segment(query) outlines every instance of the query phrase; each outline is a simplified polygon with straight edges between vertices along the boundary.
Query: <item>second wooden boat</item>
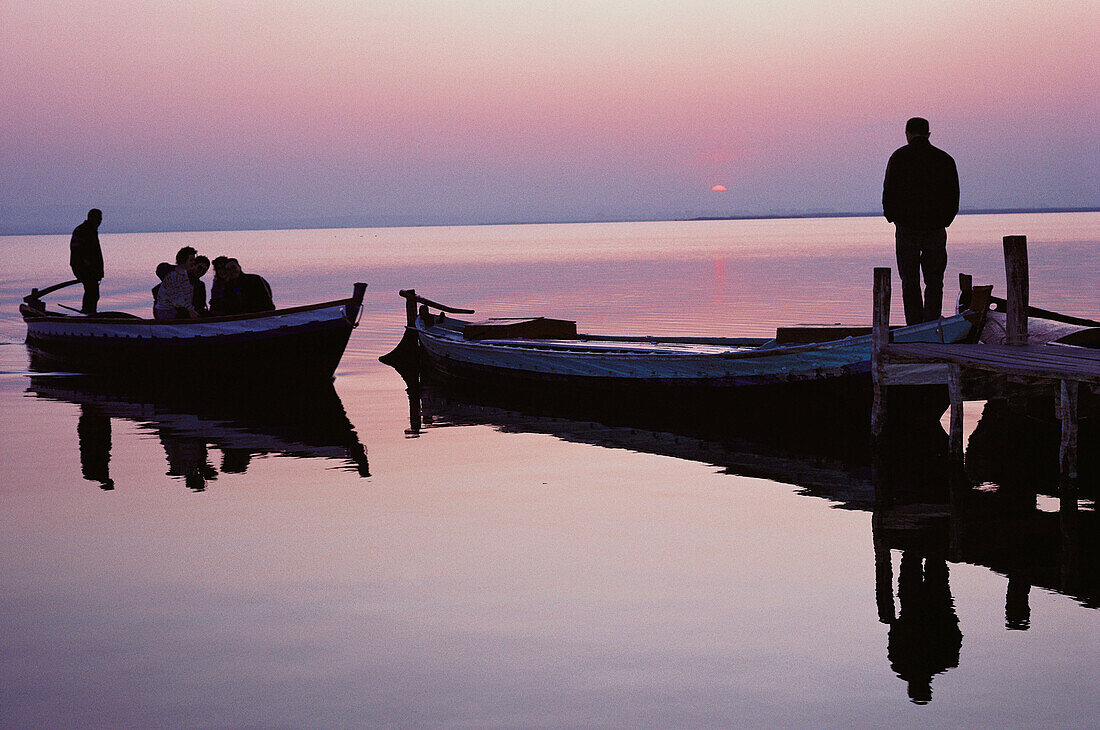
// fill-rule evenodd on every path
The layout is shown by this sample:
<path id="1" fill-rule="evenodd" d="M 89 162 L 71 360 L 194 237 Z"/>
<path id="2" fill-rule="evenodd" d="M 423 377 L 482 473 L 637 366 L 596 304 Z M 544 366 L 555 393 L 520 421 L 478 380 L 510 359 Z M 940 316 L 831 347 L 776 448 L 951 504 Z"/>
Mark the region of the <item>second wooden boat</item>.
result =
<path id="1" fill-rule="evenodd" d="M 613 409 L 679 411 L 686 417 L 720 419 L 774 417 L 779 423 L 811 420 L 831 422 L 854 416 L 859 421 L 867 421 L 871 396 L 870 367 L 871 339 L 868 328 L 780 328 L 776 338 L 658 337 L 578 334 L 574 322 L 543 318 L 468 320 L 447 316 L 472 312 L 439 304 L 409 291 L 400 292 L 407 302 L 407 328 L 402 344 L 383 360 L 401 369 L 417 366 L 421 377 L 441 379 L 461 387 L 528 395 L 534 398 L 580 400 L 606 412 Z M 973 333 L 975 316 L 969 312 L 925 324 L 894 329 L 894 342 L 962 342 Z M 898 395 L 942 414 L 947 402 L 942 387 L 930 386 L 900 389 Z M 895 384 L 915 385 L 931 381 L 916 367 L 895 377 Z"/>

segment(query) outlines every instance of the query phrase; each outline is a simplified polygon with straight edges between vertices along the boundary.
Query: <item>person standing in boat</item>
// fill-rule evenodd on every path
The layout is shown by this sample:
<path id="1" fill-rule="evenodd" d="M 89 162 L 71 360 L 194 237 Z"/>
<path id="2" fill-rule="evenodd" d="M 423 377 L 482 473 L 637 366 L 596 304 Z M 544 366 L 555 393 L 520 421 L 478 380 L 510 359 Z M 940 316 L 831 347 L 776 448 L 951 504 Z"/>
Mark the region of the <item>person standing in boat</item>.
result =
<path id="1" fill-rule="evenodd" d="M 194 318 L 200 316 L 194 305 L 194 289 L 190 276 L 195 267 L 196 252 L 194 248 L 188 246 L 180 249 L 176 255 L 176 266 L 163 277 L 154 306 L 154 318 L 159 320 L 185 318 Z"/>
<path id="2" fill-rule="evenodd" d="M 907 144 L 894 152 L 889 159 L 884 180 L 882 201 L 885 218 L 896 225 L 896 254 L 907 326 L 937 320 L 942 314 L 943 279 L 947 261 L 947 228 L 958 213 L 960 192 L 956 163 L 949 154 L 931 145 L 929 124 L 926 119 L 915 117 L 908 120 L 905 127 Z M 923 271 L 925 288 L 922 299 L 920 280 Z"/>
<path id="3" fill-rule="evenodd" d="M 83 284 L 84 290 L 81 312 L 87 314 L 96 313 L 99 296 L 99 282 L 104 278 L 104 263 L 98 235 L 98 229 L 102 220 L 102 211 L 94 207 L 87 213 L 87 219 L 74 229 L 70 243 L 70 264 L 74 277 Z"/>

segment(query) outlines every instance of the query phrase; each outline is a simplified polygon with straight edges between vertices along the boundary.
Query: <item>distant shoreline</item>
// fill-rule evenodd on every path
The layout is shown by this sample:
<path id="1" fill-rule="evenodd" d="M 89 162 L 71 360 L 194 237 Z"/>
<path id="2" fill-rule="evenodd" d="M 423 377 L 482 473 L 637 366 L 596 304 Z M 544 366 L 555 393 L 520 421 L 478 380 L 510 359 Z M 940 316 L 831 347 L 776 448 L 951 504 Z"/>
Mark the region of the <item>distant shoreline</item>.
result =
<path id="1" fill-rule="evenodd" d="M 879 211 L 874 212 L 805 213 L 722 216 L 706 216 L 684 219 L 688 221 L 742 220 L 797 219 L 828 218 L 871 217 L 879 217 L 883 214 Z M 960 210 L 959 215 L 1023 214 L 1048 213 L 1063 213 L 1100 212 L 1100 207 L 1066 207 L 1064 208 L 989 208 Z"/>
<path id="2" fill-rule="evenodd" d="M 243 219 L 232 224 L 224 221 L 200 223 L 190 227 L 155 227 L 143 221 L 131 227 L 108 226 L 102 233 L 169 233 L 247 231 L 301 230 L 368 228 L 398 228 L 576 224 L 597 223 L 684 222 L 749 220 L 818 219 L 873 217 L 881 217 L 881 212 L 829 212 L 744 214 L 724 216 L 702 216 L 687 218 L 609 218 L 521 220 L 509 221 L 453 222 L 373 221 L 355 216 L 337 216 L 330 218 L 303 218 L 277 222 L 264 219 Z M 960 215 L 974 215 L 1100 212 L 1099 207 L 1008 208 L 967 209 L 960 211 Z M 0 220 L 0 236 L 68 235 L 82 215 L 66 216 L 65 226 L 51 229 L 31 225 L 6 227 Z"/>

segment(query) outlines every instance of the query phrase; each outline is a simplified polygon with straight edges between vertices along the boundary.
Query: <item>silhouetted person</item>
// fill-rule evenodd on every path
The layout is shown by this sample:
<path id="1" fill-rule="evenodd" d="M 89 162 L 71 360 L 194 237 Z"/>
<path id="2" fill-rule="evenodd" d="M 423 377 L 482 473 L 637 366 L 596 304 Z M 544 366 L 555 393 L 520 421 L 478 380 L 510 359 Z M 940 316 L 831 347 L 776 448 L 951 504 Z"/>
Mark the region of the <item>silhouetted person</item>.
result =
<path id="1" fill-rule="evenodd" d="M 915 116 L 907 121 L 905 129 L 907 144 L 894 152 L 888 161 L 883 188 L 883 211 L 886 219 L 896 225 L 896 252 L 899 276 L 901 280 L 906 323 L 910 325 L 938 319 L 942 313 L 943 279 L 947 261 L 947 229 L 959 211 L 959 181 L 955 162 L 949 154 L 931 145 L 928 120 Z M 923 272 L 925 286 L 923 300 L 921 294 L 920 277 Z"/>
<path id="2" fill-rule="evenodd" d="M 200 316 L 194 306 L 194 287 L 191 280 L 191 274 L 196 264 L 196 252 L 194 248 L 187 246 L 180 249 L 176 255 L 176 266 L 164 276 L 157 293 L 153 311 L 155 319 L 169 319 L 194 318 Z"/>
<path id="3" fill-rule="evenodd" d="M 202 277 L 206 274 L 210 267 L 210 260 L 205 255 L 196 255 L 194 267 L 189 274 L 193 289 L 193 304 L 196 311 L 202 316 L 208 314 L 207 297 L 205 282 L 202 281 Z"/>
<path id="4" fill-rule="evenodd" d="M 227 256 L 217 256 L 212 263 L 214 274 L 210 292 L 209 307 L 210 314 L 218 316 L 236 313 L 237 303 L 236 283 L 231 279 L 227 264 L 229 260 Z"/>
<path id="5" fill-rule="evenodd" d="M 111 443 L 111 429 L 110 418 L 97 407 L 89 404 L 81 404 L 77 428 L 81 473 L 85 479 L 99 483 L 101 489 L 108 490 L 114 489 L 114 484 L 109 474 L 109 467 Z"/>
<path id="6" fill-rule="evenodd" d="M 99 295 L 99 282 L 104 278 L 104 263 L 98 235 L 98 229 L 102 220 L 102 212 L 98 209 L 94 208 L 88 211 L 87 219 L 74 229 L 70 243 L 70 264 L 74 277 L 83 284 L 84 290 L 81 312 L 91 314 L 96 312 Z"/>
<path id="7" fill-rule="evenodd" d="M 931 682 L 932 677 L 958 665 L 962 639 L 962 635 L 950 592 L 947 563 L 941 558 L 925 558 L 911 550 L 902 553 L 898 584 L 899 611 L 889 630 L 888 657 L 892 668 L 908 685 L 908 694 L 912 702 L 925 705 L 932 699 Z"/>
<path id="8" fill-rule="evenodd" d="M 210 309 L 212 314 L 225 315 L 261 312 L 275 309 L 270 286 L 260 275 L 243 273 L 236 258 L 218 257 L 214 261 L 215 277 L 211 292 Z"/>
<path id="9" fill-rule="evenodd" d="M 160 262 L 155 269 L 155 273 L 159 283 L 151 289 L 154 305 L 155 305 L 160 288 L 164 278 L 174 267 L 173 264 L 166 262 Z"/>

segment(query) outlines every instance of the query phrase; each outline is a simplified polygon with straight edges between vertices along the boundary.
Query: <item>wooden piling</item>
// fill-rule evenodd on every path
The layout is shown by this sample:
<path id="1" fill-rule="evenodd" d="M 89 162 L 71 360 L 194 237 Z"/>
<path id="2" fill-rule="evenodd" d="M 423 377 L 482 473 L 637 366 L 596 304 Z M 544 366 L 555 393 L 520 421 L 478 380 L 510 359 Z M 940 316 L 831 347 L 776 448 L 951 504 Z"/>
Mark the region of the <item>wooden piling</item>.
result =
<path id="1" fill-rule="evenodd" d="M 949 449 L 951 458 L 957 465 L 963 461 L 964 446 L 963 441 L 963 415 L 964 411 L 962 385 L 962 370 L 959 365 L 953 364 L 948 366 L 947 381 L 950 403 Z"/>
<path id="2" fill-rule="evenodd" d="M 875 267 L 874 272 L 874 293 L 871 359 L 873 398 L 871 421 L 872 436 L 877 439 L 884 432 L 886 423 L 886 389 L 885 346 L 890 342 L 890 330 L 889 325 L 891 298 L 891 280 L 892 270 L 887 267 Z"/>
<path id="3" fill-rule="evenodd" d="M 1006 297 L 1007 303 L 1006 344 L 1015 345 L 1027 345 L 1028 336 L 1029 278 L 1026 236 L 1014 235 L 1003 237 L 1007 292 Z"/>
<path id="4" fill-rule="evenodd" d="M 1060 458 L 1060 473 L 1064 485 L 1071 486 L 1077 478 L 1078 424 L 1078 405 L 1079 383 L 1075 381 L 1060 380 L 1060 391 L 1061 439 L 1059 452 Z"/>

